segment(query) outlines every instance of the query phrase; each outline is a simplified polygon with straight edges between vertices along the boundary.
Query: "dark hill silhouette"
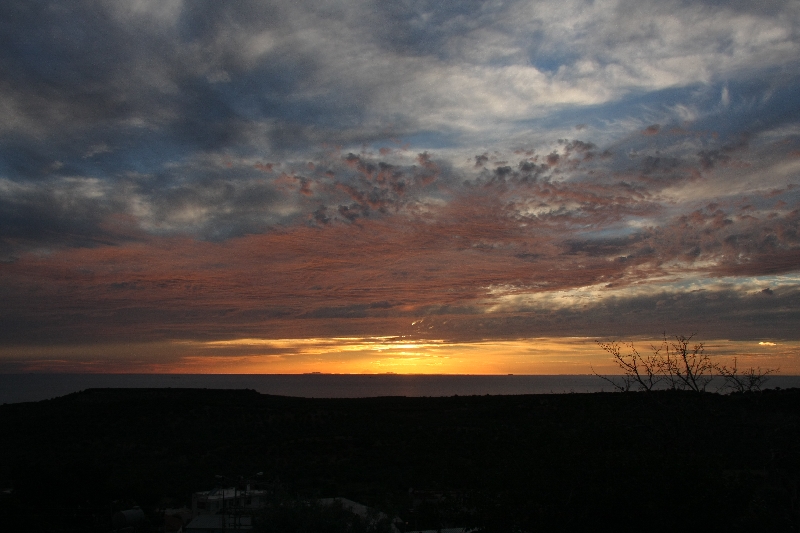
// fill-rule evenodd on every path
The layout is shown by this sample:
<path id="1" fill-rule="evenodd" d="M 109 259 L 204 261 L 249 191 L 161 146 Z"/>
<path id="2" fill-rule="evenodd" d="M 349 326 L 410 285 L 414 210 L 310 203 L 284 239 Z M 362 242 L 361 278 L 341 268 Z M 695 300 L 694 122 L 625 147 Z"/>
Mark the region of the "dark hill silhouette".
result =
<path id="1" fill-rule="evenodd" d="M 408 521 L 410 526 L 483 525 L 490 531 L 580 530 L 608 523 L 619 529 L 673 530 L 678 516 L 681 523 L 733 530 L 797 530 L 799 521 L 800 441 L 800 389 L 728 395 L 662 392 L 422 398 L 306 399 L 264 395 L 245 390 L 154 389 L 92 389 L 47 401 L 0 406 L 0 487 L 14 490 L 0 499 L 2 529 L 110 531 L 112 512 L 137 503 L 151 515 L 156 507 L 175 507 L 188 502 L 192 491 L 211 489 L 218 474 L 231 481 L 263 471 L 263 478 L 281 487 L 275 499 L 347 497 Z"/>

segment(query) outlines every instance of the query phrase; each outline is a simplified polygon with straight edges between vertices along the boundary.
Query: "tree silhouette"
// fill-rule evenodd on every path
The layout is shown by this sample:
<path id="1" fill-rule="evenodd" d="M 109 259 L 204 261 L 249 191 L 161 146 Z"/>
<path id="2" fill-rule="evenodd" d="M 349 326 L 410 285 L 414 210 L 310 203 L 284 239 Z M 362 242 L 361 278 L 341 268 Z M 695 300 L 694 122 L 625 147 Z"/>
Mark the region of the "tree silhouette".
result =
<path id="1" fill-rule="evenodd" d="M 759 367 L 756 368 L 752 367 L 740 372 L 737 366 L 737 359 L 734 357 L 734 362 L 732 367 L 720 366 L 717 369 L 720 375 L 724 376 L 725 382 L 723 389 L 730 389 L 737 392 L 745 392 L 760 391 L 768 379 L 768 375 L 778 372 L 778 369 L 769 369 L 763 370 Z"/>
<path id="2" fill-rule="evenodd" d="M 616 390 L 624 392 L 633 390 L 646 391 L 656 390 L 661 383 L 665 383 L 668 390 L 685 390 L 700 393 L 706 391 L 715 374 L 724 378 L 724 382 L 717 392 L 728 390 L 743 392 L 761 390 L 769 375 L 778 372 L 778 369 L 763 369 L 753 367 L 739 371 L 736 358 L 732 367 L 713 362 L 705 350 L 704 343 L 692 343 L 695 333 L 689 336 L 677 335 L 671 339 L 664 333 L 661 345 L 651 345 L 652 353 L 648 355 L 642 355 L 631 342 L 619 343 L 615 341 L 607 342 L 596 341 L 600 347 L 611 355 L 615 364 L 623 373 L 617 378 L 600 375 L 591 367 L 594 374 L 612 385 Z M 623 347 L 628 348 L 625 353 Z"/>

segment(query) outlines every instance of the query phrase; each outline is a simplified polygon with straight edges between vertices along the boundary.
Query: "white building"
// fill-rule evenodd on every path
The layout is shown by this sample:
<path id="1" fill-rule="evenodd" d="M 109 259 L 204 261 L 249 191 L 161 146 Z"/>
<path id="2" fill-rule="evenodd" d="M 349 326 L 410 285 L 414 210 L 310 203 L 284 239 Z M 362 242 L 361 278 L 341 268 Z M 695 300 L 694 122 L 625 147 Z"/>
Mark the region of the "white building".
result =
<path id="1" fill-rule="evenodd" d="M 243 490 L 235 487 L 227 488 L 216 488 L 210 491 L 195 492 L 192 496 L 192 518 L 201 515 L 211 515 L 224 512 L 241 511 L 265 508 L 267 501 L 267 491 L 250 489 L 249 485 Z"/>

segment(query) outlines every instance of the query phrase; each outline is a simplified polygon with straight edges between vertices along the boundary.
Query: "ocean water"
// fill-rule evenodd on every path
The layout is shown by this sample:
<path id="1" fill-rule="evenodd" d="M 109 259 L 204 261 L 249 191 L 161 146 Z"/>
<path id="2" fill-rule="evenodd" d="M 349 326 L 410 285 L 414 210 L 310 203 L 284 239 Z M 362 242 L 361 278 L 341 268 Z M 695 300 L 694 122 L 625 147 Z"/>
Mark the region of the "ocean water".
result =
<path id="1" fill-rule="evenodd" d="M 0 374 L 0 404 L 37 401 L 53 398 L 91 388 L 198 388 L 221 389 L 252 389 L 264 394 L 314 398 L 348 398 L 390 396 L 429 397 L 463 395 L 496 395 L 609 392 L 614 388 L 594 375 L 396 375 L 390 374 L 368 375 L 316 374 L 289 375 L 175 374 Z M 766 386 L 783 388 L 800 387 L 800 376 L 771 376 Z"/>

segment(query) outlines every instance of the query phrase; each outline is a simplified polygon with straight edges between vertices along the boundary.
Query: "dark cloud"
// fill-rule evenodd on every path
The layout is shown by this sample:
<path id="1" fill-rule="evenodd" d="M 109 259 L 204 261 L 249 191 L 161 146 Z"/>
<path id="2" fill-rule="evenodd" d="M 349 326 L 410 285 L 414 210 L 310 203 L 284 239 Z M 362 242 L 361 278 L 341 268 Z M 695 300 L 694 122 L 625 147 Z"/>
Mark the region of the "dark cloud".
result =
<path id="1" fill-rule="evenodd" d="M 113 202 L 109 203 L 95 197 L 95 188 L 103 185 L 93 181 L 75 180 L 67 183 L 46 182 L 33 185 L 9 183 L 11 194 L 0 196 L 0 237 L 7 248 L 38 246 L 93 246 L 115 242 L 125 236 L 111 230 L 103 223 L 120 207 Z"/>
<path id="2" fill-rule="evenodd" d="M 333 307 L 321 307 L 299 315 L 298 318 L 330 319 L 343 318 L 365 318 L 368 316 L 367 312 L 369 308 L 367 305 L 359 304 L 354 305 Z"/>
<path id="3" fill-rule="evenodd" d="M 3 294 L 9 310 L 2 320 L 16 331 L 16 339 L 46 333 L 57 338 L 74 329 L 91 338 L 118 334 L 134 320 L 126 335 L 181 337 L 197 326 L 210 336 L 227 328 L 224 336 L 248 335 L 269 323 L 272 331 L 306 335 L 322 331 L 376 331 L 386 326 L 404 331 L 398 319 L 418 316 L 461 317 L 430 331 L 470 337 L 487 334 L 491 324 L 496 337 L 518 336 L 526 326 L 544 335 L 565 333 L 598 334 L 628 325 L 635 332 L 670 322 L 678 329 L 694 320 L 713 331 L 722 331 L 739 312 L 754 324 L 741 331 L 754 330 L 771 310 L 747 296 L 712 288 L 701 298 L 681 289 L 640 296 L 614 291 L 638 287 L 650 277 L 665 278 L 676 261 L 697 272 L 726 277 L 781 274 L 799 269 L 795 213 L 757 220 L 733 217 L 715 206 L 676 218 L 669 225 L 611 237 L 580 235 L 574 229 L 624 219 L 625 213 L 656 212 L 646 200 L 627 196 L 628 205 L 620 201 L 621 186 L 551 183 L 523 186 L 508 182 L 502 188 L 467 190 L 421 220 L 412 211 L 373 216 L 368 199 L 332 210 L 318 204 L 311 211 L 316 226 L 294 225 L 281 230 L 214 242 L 173 237 L 65 250 L 48 257 L 21 253 L 14 262 L 4 264 Z M 508 294 L 539 295 L 593 286 L 612 292 L 591 305 L 510 304 L 493 293 L 496 286 Z M 783 287 L 772 289 L 781 304 L 780 321 L 795 316 L 797 291 Z M 519 194 L 549 201 L 552 207 L 535 215 L 528 212 Z M 195 201 L 197 191 L 169 198 L 172 203 Z M 234 198 L 234 189 L 212 190 L 215 198 Z M 484 315 L 483 307 L 496 304 L 507 310 Z M 770 327 L 785 336 L 786 327 L 776 324 Z M 95 324 L 96 333 L 87 332 L 83 323 Z M 718 313 L 719 322 L 709 323 L 710 312 Z M 558 206 L 555 202 L 574 203 L 575 207 Z M 322 320 L 336 321 L 330 324 L 320 329 Z M 301 317 L 305 326 L 294 324 Z"/>
<path id="4" fill-rule="evenodd" d="M 0 92 L 7 103 L 5 123 L 18 125 L 12 130 L 0 127 L 0 158 L 15 177 L 29 178 L 46 173 L 50 165 L 60 161 L 62 173 L 112 176 L 131 169 L 147 172 L 186 157 L 186 153 L 217 151 L 232 147 L 249 150 L 272 146 L 280 150 L 317 143 L 322 136 L 329 142 L 344 138 L 348 123 L 356 126 L 364 120 L 360 110 L 363 95 L 334 89 L 308 98 L 298 97 L 321 68 L 314 56 L 288 45 L 280 9 L 268 3 L 241 2 L 230 6 L 206 2 L 178 12 L 173 20 L 161 20 L 159 13 L 137 12 L 135 7 L 87 1 L 70 7 L 48 2 L 14 3 L 4 4 L 0 16 L 5 22 L 3 50 L 0 60 L 4 80 Z M 114 155 L 86 161 L 84 155 L 103 142 Z M 264 120 L 270 123 L 269 129 L 258 124 Z M 270 49 L 270 39 L 279 43 Z"/>
<path id="5" fill-rule="evenodd" d="M 383 31 L 379 33 L 380 42 L 387 48 L 400 54 L 418 56 L 434 56 L 445 59 L 460 55 L 460 51 L 448 45 L 454 35 L 462 35 L 470 31 L 478 29 L 507 7 L 501 5 L 490 6 L 478 0 L 469 0 L 455 4 L 448 4 L 427 0 L 413 0 L 399 3 L 380 3 L 378 8 L 380 15 L 380 23 L 382 27 L 391 27 L 392 31 Z"/>
<path id="6" fill-rule="evenodd" d="M 463 316 L 458 320 L 442 317 L 426 318 L 428 334 L 446 338 L 463 339 L 569 336 L 571 332 L 580 331 L 582 336 L 606 338 L 630 338 L 637 335 L 651 337 L 665 331 L 682 331 L 697 332 L 704 338 L 722 338 L 734 340 L 744 340 L 757 338 L 798 339 L 791 322 L 800 318 L 800 291 L 795 287 L 784 292 L 778 299 L 760 298 L 761 294 L 742 293 L 733 289 L 679 293 L 663 293 L 645 296 L 624 297 L 598 301 L 587 301 L 585 305 L 563 308 L 539 308 L 535 310 L 498 313 L 493 316 Z M 731 323 L 737 324 L 737 328 L 730 328 Z"/>

